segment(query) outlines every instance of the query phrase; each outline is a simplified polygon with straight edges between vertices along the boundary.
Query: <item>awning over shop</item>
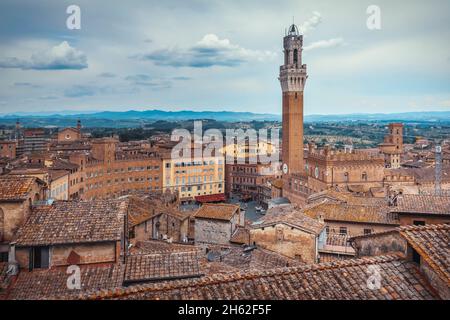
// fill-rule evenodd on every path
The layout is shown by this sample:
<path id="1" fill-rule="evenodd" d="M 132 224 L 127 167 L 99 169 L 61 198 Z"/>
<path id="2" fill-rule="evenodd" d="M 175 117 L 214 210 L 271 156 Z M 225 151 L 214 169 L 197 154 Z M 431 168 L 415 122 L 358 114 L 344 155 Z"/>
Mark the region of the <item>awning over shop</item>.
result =
<path id="1" fill-rule="evenodd" d="M 210 195 L 206 195 L 196 196 L 195 199 L 198 202 L 202 203 L 217 202 L 222 202 L 226 200 L 225 194 L 214 194 Z"/>

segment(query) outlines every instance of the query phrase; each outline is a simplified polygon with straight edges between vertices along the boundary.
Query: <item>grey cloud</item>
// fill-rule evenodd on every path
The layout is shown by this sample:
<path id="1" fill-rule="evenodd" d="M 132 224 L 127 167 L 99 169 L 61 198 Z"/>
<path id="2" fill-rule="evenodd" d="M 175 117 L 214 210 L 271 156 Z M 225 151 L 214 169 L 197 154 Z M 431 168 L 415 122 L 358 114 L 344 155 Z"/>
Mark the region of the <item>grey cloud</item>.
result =
<path id="1" fill-rule="evenodd" d="M 102 73 L 98 75 L 99 77 L 108 78 L 114 78 L 117 76 L 113 73 L 107 72 L 103 72 L 105 73 Z"/>
<path id="2" fill-rule="evenodd" d="M 0 59 L 0 68 L 17 68 L 25 70 L 80 70 L 88 67 L 86 55 L 83 52 L 71 47 L 67 41 L 63 41 L 58 45 L 51 48 L 32 55 L 29 60 L 14 58 L 6 58 Z"/>
<path id="3" fill-rule="evenodd" d="M 179 76 L 171 78 L 174 80 L 183 81 L 191 80 L 192 78 L 190 77 L 182 76 Z"/>
<path id="4" fill-rule="evenodd" d="M 204 36 L 201 40 L 191 47 L 186 49 L 161 49 L 140 57 L 141 59 L 153 61 L 156 65 L 161 66 L 183 67 L 204 68 L 215 66 L 235 67 L 251 60 L 262 61 L 273 58 L 276 54 L 269 51 L 262 51 L 246 49 L 232 43 L 227 39 L 219 39 L 215 34 L 209 34 Z"/>
<path id="5" fill-rule="evenodd" d="M 41 86 L 33 84 L 29 82 L 16 82 L 12 85 L 15 87 L 19 87 L 34 88 L 40 88 Z"/>
<path id="6" fill-rule="evenodd" d="M 39 100 L 54 100 L 58 99 L 58 97 L 53 95 L 47 95 L 43 96 L 41 96 L 40 95 Z"/>
<path id="7" fill-rule="evenodd" d="M 23 86 L 24 87 L 31 86 L 31 83 L 27 82 L 17 82 L 13 84 L 15 85 L 13 86 L 19 87 Z"/>
<path id="8" fill-rule="evenodd" d="M 66 97 L 73 98 L 88 96 L 92 96 L 95 95 L 95 91 L 93 87 L 87 86 L 77 85 L 65 90 L 64 94 Z"/>
<path id="9" fill-rule="evenodd" d="M 341 38 L 332 38 L 334 39 L 323 40 L 315 42 L 312 43 L 307 46 L 306 45 L 303 50 L 308 51 L 316 49 L 333 48 L 338 47 L 344 45 L 344 40 Z"/>
<path id="10" fill-rule="evenodd" d="M 170 81 L 166 79 L 156 79 L 148 75 L 142 74 L 135 74 L 137 75 L 132 75 L 125 77 L 125 81 L 126 80 L 137 86 L 144 86 L 158 88 L 170 88 L 172 85 L 171 81 Z"/>

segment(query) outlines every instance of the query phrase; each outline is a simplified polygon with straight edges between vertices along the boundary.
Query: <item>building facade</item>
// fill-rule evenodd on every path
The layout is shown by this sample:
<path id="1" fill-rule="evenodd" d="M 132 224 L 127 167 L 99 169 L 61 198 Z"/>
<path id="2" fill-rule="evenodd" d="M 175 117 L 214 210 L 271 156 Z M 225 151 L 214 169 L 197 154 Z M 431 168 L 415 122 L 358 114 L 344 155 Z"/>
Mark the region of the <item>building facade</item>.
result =
<path id="1" fill-rule="evenodd" d="M 181 201 L 185 202 L 190 201 L 194 201 L 196 197 L 207 195 L 223 195 L 225 192 L 225 163 L 223 155 L 217 155 L 206 157 L 201 157 L 197 159 L 190 157 L 185 157 L 173 159 L 169 153 L 162 159 L 162 190 L 174 193 L 178 193 Z"/>
<path id="2" fill-rule="evenodd" d="M 14 141 L 0 141 L 0 158 L 16 159 L 16 142 Z"/>
<path id="3" fill-rule="evenodd" d="M 381 151 L 385 157 L 385 167 L 395 169 L 401 167 L 401 157 L 403 153 L 403 123 L 391 123 L 388 128 L 389 134 L 385 136 L 383 143 L 379 145 Z"/>

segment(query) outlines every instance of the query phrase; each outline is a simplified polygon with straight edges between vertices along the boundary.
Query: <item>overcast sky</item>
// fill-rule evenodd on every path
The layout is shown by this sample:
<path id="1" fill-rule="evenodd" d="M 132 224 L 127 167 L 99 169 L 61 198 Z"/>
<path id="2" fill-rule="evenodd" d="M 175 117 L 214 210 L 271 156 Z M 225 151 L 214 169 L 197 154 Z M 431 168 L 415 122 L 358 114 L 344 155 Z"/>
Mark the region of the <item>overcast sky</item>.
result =
<path id="1" fill-rule="evenodd" d="M 450 110 L 450 1 L 446 0 L 340 0 L 297 0 L 293 1 L 259 0 L 169 0 L 91 1 L 0 0 L 0 113 L 75 110 L 81 111 L 147 109 L 180 110 L 214 110 L 247 111 L 263 113 L 281 113 L 281 89 L 277 78 L 282 60 L 282 37 L 294 18 L 303 31 L 305 49 L 303 61 L 308 65 L 309 76 L 305 90 L 305 114 L 399 112 L 437 110 Z M 70 30 L 66 27 L 67 7 L 73 3 L 81 8 L 81 30 Z M 366 25 L 368 5 L 378 5 L 381 10 L 381 30 L 369 30 Z"/>

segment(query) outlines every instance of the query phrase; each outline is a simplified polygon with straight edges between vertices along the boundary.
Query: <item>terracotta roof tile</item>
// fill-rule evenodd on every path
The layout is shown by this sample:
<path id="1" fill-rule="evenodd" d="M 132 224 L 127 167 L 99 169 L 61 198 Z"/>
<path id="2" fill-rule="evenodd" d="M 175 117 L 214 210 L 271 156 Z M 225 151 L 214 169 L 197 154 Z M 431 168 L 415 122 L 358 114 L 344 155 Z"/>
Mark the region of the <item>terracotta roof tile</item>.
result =
<path id="1" fill-rule="evenodd" d="M 325 190 L 321 192 L 313 194 L 308 197 L 308 203 L 314 203 L 321 202 L 324 200 L 334 201 L 335 202 L 346 203 L 350 205 L 378 206 L 382 206 L 387 204 L 385 198 L 355 196 L 353 193 L 347 192 L 341 192 L 329 189 L 330 190 Z"/>
<path id="2" fill-rule="evenodd" d="M 402 227 L 399 229 L 400 233 L 408 242 L 437 273 L 450 285 L 450 251 L 449 247 L 450 241 L 450 225 L 446 224 L 441 224 L 435 225 L 429 224 L 431 225 L 419 226 L 412 226 Z"/>
<path id="3" fill-rule="evenodd" d="M 129 198 L 129 208 L 128 215 L 129 227 L 135 226 L 152 218 L 160 213 L 161 206 L 150 200 L 144 199 L 133 196 Z"/>
<path id="4" fill-rule="evenodd" d="M 183 252 L 192 251 L 198 251 L 199 247 L 190 244 L 170 243 L 159 240 L 147 240 L 145 241 L 138 241 L 131 249 L 131 254 L 143 254 L 166 253 Z"/>
<path id="5" fill-rule="evenodd" d="M 124 280 L 126 283 L 156 281 L 171 280 L 196 277 L 200 277 L 202 275 L 199 268 L 198 256 L 196 251 L 188 251 L 186 252 L 160 253 L 151 254 L 133 255 L 127 257 Z"/>
<path id="6" fill-rule="evenodd" d="M 6 262 L 0 262 L 0 293 L 1 295 L 2 291 L 6 289 L 7 285 L 6 283 L 7 279 L 7 275 L 8 263 Z"/>
<path id="7" fill-rule="evenodd" d="M 24 225 L 20 227 L 17 233 L 16 240 L 18 246 L 29 246 L 74 243 L 80 243 L 106 241 L 117 241 L 121 239 L 121 233 L 123 232 L 124 218 L 127 208 L 127 202 L 116 200 L 100 200 L 98 201 L 55 201 L 52 205 L 35 207 Z"/>
<path id="8" fill-rule="evenodd" d="M 79 168 L 79 165 L 75 164 L 63 159 L 55 159 L 52 164 L 51 167 L 52 169 L 57 170 L 75 170 Z"/>
<path id="9" fill-rule="evenodd" d="M 435 214 L 441 214 L 450 215 L 450 196 L 423 195 L 402 195 L 397 198 L 397 206 L 392 209 L 393 212 L 410 213 Z"/>
<path id="10" fill-rule="evenodd" d="M 230 221 L 234 214 L 239 210 L 239 206 L 232 204 L 227 204 L 223 203 L 219 204 L 213 204 L 205 203 L 198 210 L 194 215 L 195 218 L 212 219 Z"/>
<path id="11" fill-rule="evenodd" d="M 306 266 L 274 269 L 263 271 L 251 271 L 232 273 L 216 274 L 198 279 L 174 281 L 128 287 L 119 291 L 111 290 L 81 294 L 76 298 L 87 299 L 117 299 L 170 300 L 174 299 L 215 300 L 233 299 L 238 300 L 257 299 L 261 300 L 274 299 L 282 299 L 303 300 L 308 299 L 331 300 L 340 299 L 344 300 L 393 299 L 434 299 L 438 298 L 422 277 L 416 265 L 397 256 L 382 256 L 360 259 L 356 259 Z M 371 289 L 367 284 L 369 266 L 379 267 L 381 278 L 380 288 Z"/>
<path id="12" fill-rule="evenodd" d="M 129 227 L 135 226 L 163 213 L 168 215 L 176 219 L 183 220 L 187 219 L 192 213 L 185 211 L 180 211 L 176 204 L 171 203 L 168 195 L 164 194 L 157 198 L 155 197 L 144 197 L 130 196 L 126 198 L 129 200 L 129 209 L 128 213 Z"/>
<path id="13" fill-rule="evenodd" d="M 24 200 L 28 197 L 32 187 L 33 183 L 40 180 L 34 177 L 16 176 L 8 175 L 6 176 L 0 176 L 0 201 L 9 201 Z"/>
<path id="14" fill-rule="evenodd" d="M 205 275 L 209 276 L 213 274 L 219 274 L 234 273 L 239 272 L 239 269 L 230 265 L 220 262 L 213 261 L 209 261 L 205 258 L 199 260 L 199 264 L 201 272 Z"/>
<path id="15" fill-rule="evenodd" d="M 312 218 L 317 219 L 322 216 L 324 220 L 368 223 L 387 224 L 398 225 L 398 222 L 395 216 L 389 212 L 389 207 L 385 206 L 378 207 L 374 206 L 352 205 L 344 203 L 331 203 L 323 202 L 303 209 L 304 214 Z"/>
<path id="16" fill-rule="evenodd" d="M 61 296 L 67 296 L 80 294 L 82 292 L 92 290 L 119 288 L 122 284 L 123 276 L 123 266 L 116 264 L 114 265 L 88 265 L 80 266 L 81 276 L 81 290 L 71 290 L 67 288 L 67 280 L 69 275 L 66 274 L 67 268 L 62 268 L 39 270 L 34 270 L 30 272 L 22 271 L 20 272 L 16 281 L 13 285 L 7 299 L 27 300 L 44 299 L 54 299 Z"/>
<path id="17" fill-rule="evenodd" d="M 324 224 L 306 215 L 298 209 L 293 205 L 286 205 L 272 208 L 267 211 L 266 215 L 261 218 L 257 221 L 251 224 L 251 228 L 259 228 L 267 226 L 270 226 L 281 223 L 317 234 L 321 232 L 324 227 Z"/>
<path id="18" fill-rule="evenodd" d="M 209 252 L 213 254 L 209 258 L 214 257 L 213 262 L 219 262 L 225 265 L 231 266 L 237 270 L 265 270 L 283 267 L 304 265 L 303 263 L 291 258 L 269 250 L 258 247 L 227 246 L 219 245 L 208 245 Z"/>

